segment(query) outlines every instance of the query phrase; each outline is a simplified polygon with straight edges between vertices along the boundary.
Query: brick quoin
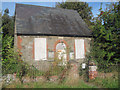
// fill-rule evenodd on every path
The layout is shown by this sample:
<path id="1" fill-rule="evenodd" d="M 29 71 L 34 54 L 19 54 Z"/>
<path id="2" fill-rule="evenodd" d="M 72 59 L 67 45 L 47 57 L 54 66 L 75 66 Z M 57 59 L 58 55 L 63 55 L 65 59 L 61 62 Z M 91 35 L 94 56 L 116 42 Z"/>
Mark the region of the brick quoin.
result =
<path id="1" fill-rule="evenodd" d="M 64 40 L 59 40 L 55 42 L 54 47 L 54 52 L 56 53 L 56 46 L 58 43 L 62 43 L 62 42 L 66 45 L 67 49 L 69 47 L 66 41 Z M 69 56 L 67 52 L 66 55 L 67 53 L 67 60 L 69 60 Z M 54 58 L 56 55 L 56 54 L 54 54 Z"/>
<path id="2" fill-rule="evenodd" d="M 17 45 L 18 49 L 22 49 L 21 42 L 22 44 L 22 40 L 20 36 L 17 36 Z"/>
<path id="3" fill-rule="evenodd" d="M 19 36 L 17 36 L 17 47 L 20 51 L 22 48 L 21 44 L 22 42 L 22 38 Z M 19 51 L 20 55 L 21 54 L 23 53 Z"/>

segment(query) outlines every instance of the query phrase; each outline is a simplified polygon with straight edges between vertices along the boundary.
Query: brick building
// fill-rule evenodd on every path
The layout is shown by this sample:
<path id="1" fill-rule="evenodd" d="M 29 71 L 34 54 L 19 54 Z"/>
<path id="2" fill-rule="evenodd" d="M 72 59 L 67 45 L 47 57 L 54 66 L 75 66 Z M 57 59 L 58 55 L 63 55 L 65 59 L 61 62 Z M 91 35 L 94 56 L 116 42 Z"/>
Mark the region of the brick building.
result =
<path id="1" fill-rule="evenodd" d="M 64 66 L 70 60 L 74 60 L 81 63 L 82 62 L 84 61 L 86 52 L 88 52 L 90 47 L 91 34 L 86 24 L 82 19 L 77 12 L 78 11 L 64 9 L 58 8 L 54 8 L 38 6 L 21 4 L 16 4 L 15 15 L 15 29 L 14 36 L 15 34 L 14 43 L 15 47 L 19 49 L 22 55 L 23 60 L 35 66 L 40 69 L 40 67 L 44 67 L 49 68 L 49 62 L 51 62 L 55 60 L 55 58 L 62 59 L 62 62 L 61 62 Z"/>

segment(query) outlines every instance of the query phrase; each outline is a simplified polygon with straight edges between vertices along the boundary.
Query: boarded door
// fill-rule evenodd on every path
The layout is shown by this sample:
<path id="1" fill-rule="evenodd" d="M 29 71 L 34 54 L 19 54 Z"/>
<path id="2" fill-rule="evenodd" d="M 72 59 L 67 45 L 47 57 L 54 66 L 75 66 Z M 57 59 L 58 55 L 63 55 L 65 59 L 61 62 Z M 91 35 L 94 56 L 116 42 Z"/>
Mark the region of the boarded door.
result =
<path id="1" fill-rule="evenodd" d="M 85 54 L 84 45 L 84 40 L 82 39 L 75 39 L 75 47 L 76 59 L 78 59 L 85 58 Z"/>
<path id="2" fill-rule="evenodd" d="M 46 38 L 35 38 L 34 40 L 35 46 L 34 44 L 35 52 L 35 60 L 46 60 L 47 59 L 47 55 L 46 52 L 47 54 L 46 45 Z"/>

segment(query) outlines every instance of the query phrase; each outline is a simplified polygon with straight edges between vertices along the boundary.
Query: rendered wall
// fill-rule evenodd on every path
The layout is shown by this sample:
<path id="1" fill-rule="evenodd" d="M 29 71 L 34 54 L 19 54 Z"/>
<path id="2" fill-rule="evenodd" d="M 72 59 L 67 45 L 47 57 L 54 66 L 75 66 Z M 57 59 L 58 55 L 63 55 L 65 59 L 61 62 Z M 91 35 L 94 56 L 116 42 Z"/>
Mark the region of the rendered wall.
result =
<path id="1" fill-rule="evenodd" d="M 21 35 L 23 36 L 17 36 L 16 34 L 15 39 L 15 48 L 16 46 L 19 50 L 20 49 L 22 56 L 23 60 L 27 62 L 32 65 L 36 66 L 36 68 L 40 69 L 42 68 L 40 67 L 45 67 L 41 69 L 43 70 L 48 70 L 50 65 L 52 64 L 50 63 L 54 60 L 56 49 L 56 45 L 61 42 L 65 43 L 67 47 L 67 60 L 75 60 L 78 62 L 80 62 L 80 63 L 84 61 L 85 58 L 78 59 L 76 60 L 76 48 L 77 48 L 75 44 L 75 41 L 80 39 L 84 40 L 84 49 L 85 53 L 83 54 L 86 54 L 86 52 L 89 52 L 90 44 L 90 40 L 91 40 L 90 38 L 74 37 L 67 37 L 51 36 L 25 36 Z M 46 38 L 46 56 L 47 60 L 37 60 L 36 62 L 35 57 L 35 38 Z"/>

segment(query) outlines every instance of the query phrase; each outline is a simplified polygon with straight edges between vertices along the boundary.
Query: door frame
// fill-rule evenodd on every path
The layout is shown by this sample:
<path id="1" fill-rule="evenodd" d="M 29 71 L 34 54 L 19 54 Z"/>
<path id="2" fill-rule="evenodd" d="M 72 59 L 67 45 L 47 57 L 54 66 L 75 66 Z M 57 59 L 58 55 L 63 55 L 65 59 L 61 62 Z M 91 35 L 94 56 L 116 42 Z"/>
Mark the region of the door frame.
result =
<path id="1" fill-rule="evenodd" d="M 69 58 L 68 47 L 69 47 L 66 41 L 64 40 L 57 40 L 54 45 L 54 57 L 56 57 L 56 47 L 58 43 L 64 43 L 66 45 L 66 49 L 67 59 L 68 62 Z"/>

